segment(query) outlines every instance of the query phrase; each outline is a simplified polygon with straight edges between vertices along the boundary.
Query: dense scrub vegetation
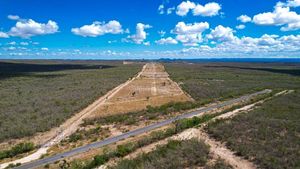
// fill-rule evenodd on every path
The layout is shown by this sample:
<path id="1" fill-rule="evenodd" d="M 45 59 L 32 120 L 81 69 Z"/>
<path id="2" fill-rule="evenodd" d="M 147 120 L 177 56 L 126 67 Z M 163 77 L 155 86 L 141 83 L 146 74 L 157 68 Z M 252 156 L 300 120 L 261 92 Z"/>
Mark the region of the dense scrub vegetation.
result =
<path id="1" fill-rule="evenodd" d="M 241 114 L 235 117 L 231 120 L 219 121 L 209 124 L 207 129 L 211 136 L 212 136 L 219 140 L 226 142 L 227 146 L 238 154 L 254 161 L 262 168 L 274 168 L 278 169 L 291 168 L 300 168 L 300 110 L 300 92 L 298 90 L 297 92 L 275 98 L 261 105 L 261 107 L 253 110 L 246 114 Z"/>
<path id="2" fill-rule="evenodd" d="M 32 135 L 37 132 L 41 132 L 46 131 L 53 127 L 57 126 L 72 115 L 85 107 L 99 97 L 105 94 L 105 93 L 136 74 L 141 69 L 141 65 L 122 65 L 121 62 L 89 61 L 6 61 L 0 63 L 0 94 L 1 98 L 0 105 L 0 142 L 10 138 L 19 138 Z"/>
<path id="3" fill-rule="evenodd" d="M 29 152 L 33 150 L 35 146 L 34 145 L 34 144 L 30 142 L 25 142 L 27 143 L 20 143 L 14 146 L 10 149 L 8 150 L 4 150 L 0 151 L 0 160 L 4 159 L 5 158 L 11 158 L 23 153 Z"/>
<path id="4" fill-rule="evenodd" d="M 119 158 L 123 157 L 136 150 L 139 148 L 143 147 L 157 141 L 164 139 L 173 135 L 181 132 L 186 129 L 194 127 L 208 120 L 208 116 L 205 116 L 201 117 L 194 117 L 190 119 L 186 119 L 175 121 L 174 126 L 167 129 L 166 130 L 156 131 L 151 132 L 149 136 L 145 137 L 134 142 L 124 143 L 126 144 L 118 145 L 115 150 L 105 151 L 103 154 L 97 155 L 90 161 L 82 161 L 76 160 L 71 162 L 71 164 L 67 163 L 72 167 L 70 168 L 83 169 L 91 169 L 97 166 L 101 165 L 105 163 L 109 160 L 113 158 L 119 157 Z"/>
<path id="5" fill-rule="evenodd" d="M 216 162 L 214 166 L 209 166 L 206 164 L 209 159 L 209 147 L 201 141 L 194 139 L 190 140 L 178 141 L 173 140 L 169 141 L 167 145 L 160 146 L 153 151 L 147 154 L 143 154 L 134 159 L 129 160 L 125 159 L 120 161 L 117 165 L 111 168 L 120 169 L 129 169 L 127 168 L 136 169 L 144 168 L 167 169 L 191 168 L 203 167 L 204 168 L 232 168 L 221 161 Z"/>
<path id="6" fill-rule="evenodd" d="M 172 79 L 180 84 L 183 89 L 198 101 L 210 99 L 218 99 L 234 97 L 266 88 L 273 89 L 300 89 L 300 64 L 286 63 L 214 63 L 196 63 L 190 64 L 177 62 L 179 63 L 166 63 L 165 66 Z"/>

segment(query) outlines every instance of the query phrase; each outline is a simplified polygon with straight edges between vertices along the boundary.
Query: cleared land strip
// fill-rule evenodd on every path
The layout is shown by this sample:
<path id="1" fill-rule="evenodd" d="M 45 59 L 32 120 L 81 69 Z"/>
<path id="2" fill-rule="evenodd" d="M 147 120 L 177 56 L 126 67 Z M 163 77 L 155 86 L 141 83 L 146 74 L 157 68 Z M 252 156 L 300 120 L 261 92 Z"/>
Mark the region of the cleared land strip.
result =
<path id="1" fill-rule="evenodd" d="M 93 143 L 77 148 L 74 149 L 70 151 L 58 154 L 53 156 L 27 163 L 15 168 L 22 169 L 33 168 L 50 163 L 52 163 L 61 159 L 68 157 L 70 157 L 77 154 L 86 152 L 92 149 L 99 148 L 109 144 L 111 144 L 130 137 L 138 135 L 169 124 L 181 119 L 190 118 L 204 112 L 210 111 L 228 106 L 234 104 L 252 99 L 254 97 L 262 94 L 266 94 L 271 92 L 272 91 L 267 89 L 262 91 L 251 94 L 235 99 L 234 99 L 217 104 L 202 108 L 196 109 L 195 111 L 180 115 L 176 117 L 171 118 L 145 127 L 130 131 L 126 133 L 97 142 Z"/>
<path id="2" fill-rule="evenodd" d="M 111 114 L 116 114 L 145 109 L 149 105 L 154 106 L 158 106 L 172 101 L 181 102 L 193 100 L 185 94 L 177 84 L 170 79 L 168 74 L 165 70 L 163 65 L 158 63 L 147 63 L 139 73 L 133 78 L 113 89 L 80 112 L 69 119 L 63 124 L 59 128 L 55 128 L 50 131 L 52 137 L 48 138 L 37 151 L 23 158 L 2 164 L 0 164 L 0 168 L 3 168 L 11 164 L 24 163 L 39 159 L 42 155 L 47 153 L 48 149 L 54 145 L 60 142 L 65 138 L 69 136 L 77 130 L 84 119 L 92 117 L 103 116 Z"/>
<path id="3" fill-rule="evenodd" d="M 48 149 L 73 133 L 77 130 L 83 119 L 91 115 L 99 106 L 103 105 L 108 97 L 112 97 L 123 88 L 133 81 L 142 74 L 146 67 L 146 65 L 145 64 L 142 70 L 142 71 L 138 73 L 135 77 L 120 85 L 115 88 L 107 93 L 107 94 L 101 97 L 90 105 L 74 116 L 68 120 L 58 128 L 53 129 L 56 134 L 56 135 L 39 148 L 37 151 L 32 154 L 21 159 L 20 159 L 2 164 L 0 164 L 0 169 L 7 167 L 9 164 L 26 163 L 40 158 L 41 155 L 46 154 Z"/>

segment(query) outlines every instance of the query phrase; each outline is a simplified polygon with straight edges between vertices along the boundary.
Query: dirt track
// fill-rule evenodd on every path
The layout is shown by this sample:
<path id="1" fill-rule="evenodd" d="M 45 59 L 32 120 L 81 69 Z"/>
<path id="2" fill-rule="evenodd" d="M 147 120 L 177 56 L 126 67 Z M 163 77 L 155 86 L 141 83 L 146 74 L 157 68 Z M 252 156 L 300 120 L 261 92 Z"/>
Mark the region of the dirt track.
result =
<path id="1" fill-rule="evenodd" d="M 137 76 L 115 88 L 75 115 L 59 127 L 55 128 L 48 132 L 39 135 L 34 138 L 34 142 L 43 145 L 35 153 L 20 159 L 10 162 L 5 163 L 0 165 L 0 168 L 4 168 L 11 163 L 25 163 L 40 158 L 41 155 L 46 154 L 48 149 L 73 133 L 77 130 L 84 119 L 89 117 L 100 116 L 104 116 L 109 114 L 124 113 L 144 109 L 147 105 L 158 106 L 172 101 L 176 102 L 183 101 L 191 101 L 192 99 L 183 92 L 177 84 L 170 79 L 168 74 L 165 70 L 163 65 L 155 63 L 149 63 L 143 66 L 143 69 Z"/>
<path id="2" fill-rule="evenodd" d="M 170 102 L 176 102 L 191 101 L 192 99 L 183 92 L 179 86 L 175 82 L 170 79 L 168 74 L 165 70 L 163 64 L 153 63 L 147 63 L 140 75 L 134 79 L 131 83 L 124 87 L 117 93 L 114 96 L 108 97 L 103 106 L 99 107 L 94 115 L 97 116 L 104 116 L 110 114 L 122 113 L 127 112 L 140 110 L 144 109 L 149 105 L 154 106 L 158 106 Z"/>

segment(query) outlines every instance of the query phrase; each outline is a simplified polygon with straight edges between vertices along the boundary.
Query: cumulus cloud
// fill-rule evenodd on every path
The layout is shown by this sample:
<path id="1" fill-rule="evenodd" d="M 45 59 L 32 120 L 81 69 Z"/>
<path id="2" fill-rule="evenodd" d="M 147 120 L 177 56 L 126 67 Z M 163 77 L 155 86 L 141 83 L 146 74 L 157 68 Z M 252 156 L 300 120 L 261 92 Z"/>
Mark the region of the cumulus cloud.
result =
<path id="1" fill-rule="evenodd" d="M 7 18 L 11 20 L 19 20 L 21 18 L 17 15 L 8 15 Z"/>
<path id="2" fill-rule="evenodd" d="M 85 25 L 79 28 L 73 28 L 72 27 L 71 32 L 77 35 L 85 37 L 95 37 L 100 36 L 106 34 L 118 34 L 123 33 L 122 25 L 117 21 L 116 20 L 112 20 L 107 23 L 101 22 L 97 22 L 99 21 L 94 22 L 90 25 Z"/>
<path id="3" fill-rule="evenodd" d="M 180 16 L 184 16 L 188 14 L 187 13 L 191 10 L 194 9 L 196 5 L 194 4 L 196 3 L 188 1 L 184 1 L 178 5 L 177 8 L 176 14 Z"/>
<path id="4" fill-rule="evenodd" d="M 158 31 L 158 34 L 162 37 L 164 37 L 166 33 L 165 31 L 161 30 L 162 31 Z"/>
<path id="5" fill-rule="evenodd" d="M 221 8 L 221 7 L 218 3 L 212 2 L 210 3 L 208 3 L 203 6 L 199 4 L 197 4 L 193 11 L 193 14 L 196 16 L 200 15 L 201 16 L 213 16 L 218 15 L 219 11 Z"/>
<path id="6" fill-rule="evenodd" d="M 172 7 L 167 9 L 167 13 L 168 15 L 172 13 L 175 9 L 175 7 Z"/>
<path id="7" fill-rule="evenodd" d="M 277 35 L 270 35 L 266 34 L 258 38 L 248 37 L 237 38 L 236 36 L 233 40 L 217 44 L 212 47 L 207 45 L 203 45 L 196 47 L 186 48 L 182 50 L 177 52 L 177 54 L 180 54 L 182 58 L 182 56 L 202 56 L 207 57 L 205 56 L 218 57 L 247 57 L 245 56 L 254 57 L 270 57 L 295 56 L 299 56 L 300 44 L 300 35 L 290 35 L 281 37 Z M 171 54 L 176 55 L 176 51 Z"/>
<path id="8" fill-rule="evenodd" d="M 0 31 L 0 38 L 8 38 L 9 36 L 7 33 L 3 32 Z"/>
<path id="9" fill-rule="evenodd" d="M 234 40 L 235 38 L 234 33 L 233 35 L 234 30 L 229 27 L 225 27 L 221 25 L 218 25 L 218 26 L 214 28 L 216 29 L 211 30 L 211 33 L 207 35 L 207 38 L 212 40 L 221 42 L 230 41 Z"/>
<path id="10" fill-rule="evenodd" d="M 184 1 L 177 6 L 176 14 L 180 16 L 186 16 L 189 12 L 190 10 L 193 11 L 193 15 L 196 16 L 214 16 L 219 14 L 219 10 L 221 10 L 221 6 L 217 3 L 215 2 L 211 2 L 204 5 L 193 3 L 195 2 L 188 1 Z"/>
<path id="11" fill-rule="evenodd" d="M 246 15 L 242 15 L 240 16 L 236 19 L 244 23 L 251 22 L 252 19 L 248 16 Z"/>
<path id="12" fill-rule="evenodd" d="M 159 15 L 160 14 L 164 14 L 164 5 L 162 4 L 160 6 L 159 4 L 158 10 Z"/>
<path id="13" fill-rule="evenodd" d="M 14 41 L 7 43 L 9 45 L 16 45 L 16 42 Z"/>
<path id="14" fill-rule="evenodd" d="M 30 44 L 27 42 L 20 42 L 20 45 L 24 46 L 28 46 Z"/>
<path id="15" fill-rule="evenodd" d="M 147 38 L 147 34 L 145 30 L 146 29 L 151 28 L 151 26 L 147 24 L 139 23 L 136 26 L 136 33 L 132 35 L 131 35 L 127 37 L 133 41 L 133 42 L 137 44 L 142 44 L 147 45 L 150 44 L 146 42 L 145 44 L 144 40 Z"/>
<path id="16" fill-rule="evenodd" d="M 23 38 L 29 38 L 33 36 L 41 35 L 52 34 L 58 32 L 58 28 L 59 28 L 56 22 L 50 20 L 46 23 L 39 23 L 31 19 L 27 20 L 22 20 L 18 21 L 14 27 L 12 27 L 8 33 L 11 36 L 15 36 Z"/>
<path id="17" fill-rule="evenodd" d="M 194 34 L 201 33 L 207 29 L 209 28 L 209 24 L 206 22 L 202 22 L 196 23 L 190 24 L 192 23 L 187 24 L 183 22 L 178 22 L 174 29 L 172 31 L 173 33 L 178 34 Z"/>
<path id="18" fill-rule="evenodd" d="M 169 38 L 163 38 L 155 42 L 158 44 L 164 45 L 165 44 L 178 44 L 177 40 L 176 40 L 171 37 L 167 37 Z"/>
<path id="19" fill-rule="evenodd" d="M 299 30 L 300 28 L 300 15 L 293 11 L 290 11 L 290 7 L 286 7 L 283 3 L 276 3 L 278 4 L 274 7 L 274 11 L 272 12 L 267 12 L 258 14 L 253 17 L 253 22 L 258 25 L 268 25 L 281 26 L 280 30 L 282 31 L 286 31 Z"/>
<path id="20" fill-rule="evenodd" d="M 243 28 L 244 30 L 246 26 L 242 24 L 238 25 L 237 24 L 236 29 L 242 30 Z"/>
<path id="21" fill-rule="evenodd" d="M 48 51 L 49 49 L 45 47 L 41 48 L 42 51 Z"/>
<path id="22" fill-rule="evenodd" d="M 177 34 L 176 39 L 176 40 L 180 41 L 183 45 L 188 46 L 197 46 L 198 44 L 199 43 L 203 41 L 202 36 L 202 32 L 203 32 L 207 29 L 209 29 L 209 25 L 207 22 L 193 23 L 194 24 L 189 23 L 187 24 L 183 22 L 178 22 L 174 29 L 171 32 L 175 34 Z"/>
<path id="23" fill-rule="evenodd" d="M 300 0 L 288 0 L 286 4 L 287 6 L 292 7 L 299 7 L 300 5 Z"/>

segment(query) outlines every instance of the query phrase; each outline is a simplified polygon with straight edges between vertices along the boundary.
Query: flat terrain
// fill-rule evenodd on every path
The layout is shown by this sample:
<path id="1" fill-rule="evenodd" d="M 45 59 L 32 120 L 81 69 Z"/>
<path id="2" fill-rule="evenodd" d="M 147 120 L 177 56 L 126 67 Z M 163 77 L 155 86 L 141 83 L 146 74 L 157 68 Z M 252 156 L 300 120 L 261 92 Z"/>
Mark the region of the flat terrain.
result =
<path id="1" fill-rule="evenodd" d="M 141 70 L 142 65 L 124 65 L 120 62 L 76 61 L 2 61 L 0 64 L 0 94 L 1 98 L 0 105 L 0 142 L 13 138 L 21 138 L 25 136 L 30 136 L 38 132 L 43 132 L 58 126 L 66 120 L 101 96 L 121 83 L 134 76 L 137 72 Z"/>
<path id="2" fill-rule="evenodd" d="M 255 91 L 268 88 L 271 89 L 279 89 L 283 90 L 288 89 L 300 89 L 300 63 L 225 63 L 227 62 L 219 63 L 188 63 L 178 62 L 176 63 L 166 63 L 165 66 L 167 71 L 170 75 L 172 80 L 176 81 L 179 85 L 197 101 L 210 100 L 214 100 L 234 97 Z"/>
<path id="3" fill-rule="evenodd" d="M 258 108 L 251 111 L 246 114 L 241 114 L 235 117 L 231 120 L 218 121 L 209 125 L 207 129 L 211 136 L 221 141 L 226 143 L 227 146 L 239 155 L 245 157 L 245 158 L 255 162 L 261 168 L 275 168 L 279 169 L 290 168 L 299 168 L 300 166 L 300 122 L 300 93 L 299 91 L 279 97 L 278 97 L 263 104 Z"/>
<path id="4" fill-rule="evenodd" d="M 127 85 L 119 91 L 114 96 L 107 98 L 104 105 L 100 107 L 95 114 L 95 116 L 104 116 L 121 113 L 126 113 L 140 110 L 144 109 L 148 106 L 159 106 L 171 102 L 181 102 L 192 101 L 192 99 L 185 94 L 177 84 L 170 79 L 168 74 L 165 70 L 163 64 L 151 63 L 147 63 L 144 67 L 140 75 L 134 79 L 131 83 Z"/>
<path id="5" fill-rule="evenodd" d="M 158 106 L 170 102 L 180 102 L 191 101 L 192 99 L 185 94 L 179 87 L 179 86 L 168 78 L 168 74 L 164 70 L 163 65 L 154 63 L 148 63 L 143 68 L 141 72 L 136 76 L 127 82 L 122 84 L 110 91 L 105 95 L 97 100 L 92 104 L 67 120 L 58 128 L 55 128 L 37 140 L 45 140 L 45 142 L 39 143 L 42 147 L 32 154 L 16 161 L 16 163 L 22 163 L 37 159 L 43 154 L 45 154 L 49 148 L 58 143 L 70 135 L 70 139 L 72 139 L 72 133 L 75 133 L 84 119 L 90 117 L 106 116 L 111 114 L 124 113 L 131 111 L 141 110 L 150 105 Z M 99 131 L 100 127 L 96 127 L 94 131 Z M 46 135 L 52 136 L 50 138 Z"/>

